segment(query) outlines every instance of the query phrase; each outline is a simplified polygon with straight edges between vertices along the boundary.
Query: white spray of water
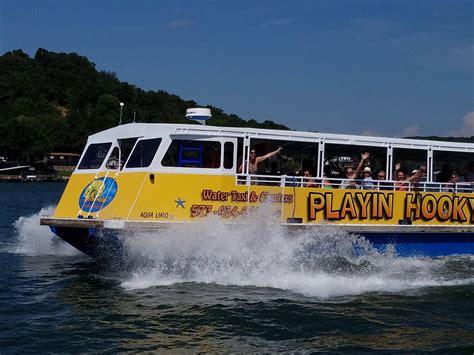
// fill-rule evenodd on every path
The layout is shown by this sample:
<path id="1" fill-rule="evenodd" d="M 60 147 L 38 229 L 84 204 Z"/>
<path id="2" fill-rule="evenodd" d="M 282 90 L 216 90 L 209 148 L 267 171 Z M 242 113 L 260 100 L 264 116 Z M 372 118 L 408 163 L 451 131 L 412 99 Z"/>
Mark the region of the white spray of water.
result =
<path id="1" fill-rule="evenodd" d="M 40 226 L 40 217 L 53 214 L 54 209 L 53 205 L 43 208 L 42 207 L 41 211 L 33 215 L 25 217 L 21 217 L 13 224 L 16 230 L 17 236 L 16 242 L 10 250 L 15 253 L 32 256 L 43 255 L 74 255 L 79 254 L 79 251 L 63 241 L 52 233 L 48 226 Z"/>
<path id="2" fill-rule="evenodd" d="M 278 223 L 277 218 L 265 214 L 262 208 L 247 224 L 229 225 L 214 217 L 205 219 L 200 223 L 176 226 L 157 232 L 132 233 L 123 238 L 128 250 L 133 257 L 147 260 L 147 266 L 135 269 L 132 274 L 122 285 L 125 289 L 138 289 L 187 282 L 227 285 L 267 287 L 287 290 L 309 296 L 325 298 L 374 292 L 397 292 L 431 286 L 447 286 L 474 283 L 473 275 L 450 277 L 440 271 L 451 258 L 399 258 L 389 249 L 384 253 L 377 252 L 365 239 L 342 232 L 338 228 L 290 233 Z M 51 215 L 55 207 L 47 207 L 33 215 L 19 218 L 15 223 L 17 239 L 10 251 L 30 256 L 47 255 L 76 255 L 81 253 L 54 235 L 47 226 L 39 226 L 39 218 L 44 215 Z M 469 265 L 474 264 L 474 257 L 464 257 Z"/>
<path id="3" fill-rule="evenodd" d="M 377 252 L 365 239 L 333 229 L 315 230 L 290 234 L 272 217 L 260 212 L 244 225 L 229 225 L 214 217 L 208 218 L 197 224 L 173 227 L 159 232 L 134 234 L 124 238 L 131 254 L 149 261 L 148 266 L 135 270 L 130 279 L 121 283 L 125 289 L 138 289 L 184 282 L 197 282 L 210 284 L 267 287 L 287 290 L 309 296 L 324 298 L 373 292 L 396 292 L 430 286 L 441 286 L 472 283 L 474 278 L 452 280 L 441 276 L 435 272 L 447 259 L 413 258 L 397 258 L 390 248 L 384 253 Z"/>

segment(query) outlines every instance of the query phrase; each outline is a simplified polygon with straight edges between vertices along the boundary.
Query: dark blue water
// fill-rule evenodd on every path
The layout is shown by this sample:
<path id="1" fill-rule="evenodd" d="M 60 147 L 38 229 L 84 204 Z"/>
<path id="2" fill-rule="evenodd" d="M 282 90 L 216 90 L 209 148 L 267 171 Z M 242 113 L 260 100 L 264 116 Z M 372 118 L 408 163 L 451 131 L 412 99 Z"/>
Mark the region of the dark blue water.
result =
<path id="1" fill-rule="evenodd" d="M 445 258 L 398 258 L 390 253 L 380 254 L 353 236 L 340 234 L 287 236 L 272 223 L 267 223 L 260 217 L 253 227 L 230 229 L 214 220 L 188 229 L 146 234 L 133 234 L 124 236 L 131 253 L 145 262 L 127 267 L 99 264 L 69 247 L 38 224 L 40 214 L 50 214 L 65 185 L 58 183 L 0 184 L 0 353 L 52 352 L 99 352 L 171 350 L 201 352 L 266 352 L 287 351 L 343 353 L 349 352 L 461 353 L 472 354 L 474 348 L 474 257 L 456 256 Z M 353 255 L 350 248 L 355 242 L 366 251 L 364 255 Z"/>

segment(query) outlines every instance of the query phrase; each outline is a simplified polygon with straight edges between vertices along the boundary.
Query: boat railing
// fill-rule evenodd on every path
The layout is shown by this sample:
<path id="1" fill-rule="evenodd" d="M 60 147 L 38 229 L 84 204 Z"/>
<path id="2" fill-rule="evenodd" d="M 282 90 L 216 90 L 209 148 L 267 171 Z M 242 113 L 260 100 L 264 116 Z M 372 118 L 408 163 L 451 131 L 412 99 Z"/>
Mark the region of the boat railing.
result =
<path id="1" fill-rule="evenodd" d="M 443 183 L 422 181 L 417 182 L 386 180 L 343 179 L 333 178 L 324 178 L 284 175 L 268 175 L 246 174 L 237 175 L 237 184 L 242 185 L 276 186 L 283 187 L 304 187 L 309 188 L 342 189 L 392 191 L 438 192 L 451 193 L 474 193 L 474 182 Z"/>

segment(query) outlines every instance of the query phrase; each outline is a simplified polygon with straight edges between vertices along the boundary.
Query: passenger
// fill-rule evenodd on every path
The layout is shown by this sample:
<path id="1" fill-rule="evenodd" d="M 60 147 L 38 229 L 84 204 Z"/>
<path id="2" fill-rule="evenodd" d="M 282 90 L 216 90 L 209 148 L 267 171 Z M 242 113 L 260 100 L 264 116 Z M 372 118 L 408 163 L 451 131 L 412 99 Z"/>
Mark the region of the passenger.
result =
<path id="1" fill-rule="evenodd" d="M 420 191 L 420 184 L 421 176 L 420 179 L 414 179 L 414 181 L 412 182 L 410 190 L 413 191 Z M 417 174 L 417 170 L 415 169 L 411 171 L 411 176 L 415 176 L 413 175 Z"/>
<path id="2" fill-rule="evenodd" d="M 391 183 L 386 181 L 386 172 L 382 169 L 377 172 L 377 176 L 376 189 L 379 190 L 383 191 L 384 190 L 393 190 L 392 184 Z"/>
<path id="3" fill-rule="evenodd" d="M 418 182 L 426 171 L 426 167 L 425 166 L 421 166 L 416 172 L 416 173 L 411 176 L 407 178 L 406 175 L 405 170 L 402 168 L 398 169 L 396 173 L 396 180 L 394 184 L 394 187 L 395 191 L 408 191 L 410 186 L 410 183 L 414 182 Z"/>
<path id="4" fill-rule="evenodd" d="M 347 181 L 348 185 L 344 188 L 347 189 L 359 189 L 360 187 L 357 183 L 357 181 L 353 179 Z"/>
<path id="5" fill-rule="evenodd" d="M 449 180 L 444 184 L 443 183 L 441 191 L 444 192 L 456 192 L 456 183 L 460 181 L 459 175 L 454 171 L 453 171 L 450 176 Z"/>
<path id="6" fill-rule="evenodd" d="M 343 180 L 340 186 L 340 190 L 341 189 L 351 188 L 349 189 L 358 188 L 353 186 L 357 184 L 355 180 L 359 178 L 360 173 L 363 167 L 365 161 L 370 158 L 370 153 L 366 152 L 362 154 L 361 155 L 361 159 L 358 165 L 356 170 L 355 170 L 351 167 L 347 167 L 345 171 L 346 179 L 347 180 Z"/>
<path id="7" fill-rule="evenodd" d="M 279 153 L 280 153 L 283 148 L 279 147 L 278 149 L 272 152 L 265 154 L 267 155 L 257 157 L 256 152 L 256 151 L 253 147 L 250 152 L 250 157 L 248 167 L 248 173 L 251 174 L 257 174 L 258 170 L 258 164 L 263 161 Z M 244 161 L 241 165 L 238 170 L 238 173 L 242 173 L 244 170 L 244 165 L 246 162 Z"/>
<path id="8" fill-rule="evenodd" d="M 325 189 L 333 189 L 333 187 L 330 180 L 328 180 L 328 177 L 326 173 L 323 173 L 322 188 Z"/>
<path id="9" fill-rule="evenodd" d="M 350 177 L 354 175 L 354 171 L 353 167 L 349 166 L 350 167 L 346 167 L 344 171 L 344 178 L 346 179 L 350 179 Z M 341 189 L 346 188 L 348 185 L 349 187 L 349 180 L 342 180 L 339 187 Z"/>
<path id="10" fill-rule="evenodd" d="M 365 167 L 362 172 L 363 176 L 362 184 L 361 188 L 365 190 L 373 190 L 375 187 L 374 180 L 373 182 L 372 176 L 372 172 L 370 167 Z"/>
<path id="11" fill-rule="evenodd" d="M 303 181 L 303 187 L 315 188 L 318 187 L 318 186 L 313 178 L 312 180 L 313 175 L 310 170 L 305 170 L 303 174 L 304 178 L 305 178 Z"/>

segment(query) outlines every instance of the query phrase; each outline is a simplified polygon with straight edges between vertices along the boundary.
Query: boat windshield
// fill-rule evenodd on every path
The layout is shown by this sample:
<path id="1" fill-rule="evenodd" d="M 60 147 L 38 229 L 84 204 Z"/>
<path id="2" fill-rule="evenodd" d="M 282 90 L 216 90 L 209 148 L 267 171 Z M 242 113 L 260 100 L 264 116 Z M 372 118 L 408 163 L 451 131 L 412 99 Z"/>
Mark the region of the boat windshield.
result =
<path id="1" fill-rule="evenodd" d="M 154 139 L 147 139 L 138 141 L 126 165 L 126 168 L 139 168 L 148 167 L 151 163 L 160 144 L 162 139 L 160 138 L 156 138 Z"/>
<path id="2" fill-rule="evenodd" d="M 98 143 L 96 144 L 91 144 L 87 149 L 77 169 L 98 169 L 102 164 L 112 144 L 113 143 Z"/>

